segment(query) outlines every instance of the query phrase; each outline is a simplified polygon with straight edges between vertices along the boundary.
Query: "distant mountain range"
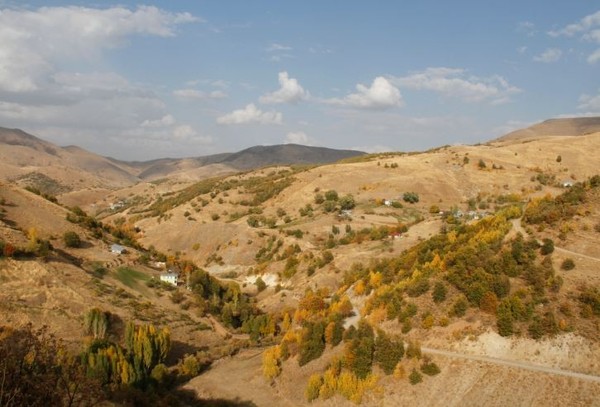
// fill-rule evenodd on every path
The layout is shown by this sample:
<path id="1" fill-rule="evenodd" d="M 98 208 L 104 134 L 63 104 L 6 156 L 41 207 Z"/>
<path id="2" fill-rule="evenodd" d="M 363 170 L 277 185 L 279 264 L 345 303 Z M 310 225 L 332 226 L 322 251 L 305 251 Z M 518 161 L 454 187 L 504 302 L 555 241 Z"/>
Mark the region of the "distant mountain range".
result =
<path id="1" fill-rule="evenodd" d="M 165 178 L 195 179 L 275 165 L 322 164 L 335 162 L 340 160 L 365 154 L 364 152 L 349 150 L 341 150 L 292 144 L 267 146 L 256 146 L 238 152 L 177 159 L 166 158 L 140 162 L 129 162 L 101 156 L 76 146 L 60 147 L 18 129 L 0 128 L 0 180 L 26 180 L 34 174 L 37 180 L 44 179 L 54 179 L 63 189 L 70 190 L 86 186 L 93 186 L 113 188 L 126 186 L 141 181 L 148 181 Z"/>

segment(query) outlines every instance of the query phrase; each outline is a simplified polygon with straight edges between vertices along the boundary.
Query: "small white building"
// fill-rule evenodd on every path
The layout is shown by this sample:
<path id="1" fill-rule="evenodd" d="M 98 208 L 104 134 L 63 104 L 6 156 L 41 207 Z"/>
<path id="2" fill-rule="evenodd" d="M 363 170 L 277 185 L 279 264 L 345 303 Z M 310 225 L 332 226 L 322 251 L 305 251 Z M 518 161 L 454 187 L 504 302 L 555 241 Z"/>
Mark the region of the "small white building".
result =
<path id="1" fill-rule="evenodd" d="M 110 249 L 111 253 L 118 254 L 124 254 L 126 251 L 125 247 L 122 246 L 117 244 L 113 244 Z"/>
<path id="2" fill-rule="evenodd" d="M 562 182 L 562 186 L 565 188 L 569 188 L 573 186 L 573 181 L 569 180 L 566 180 Z"/>
<path id="3" fill-rule="evenodd" d="M 160 280 L 164 282 L 168 283 L 172 285 L 177 286 L 178 280 L 178 274 L 173 272 L 168 272 L 166 273 L 162 273 L 160 276 Z"/>

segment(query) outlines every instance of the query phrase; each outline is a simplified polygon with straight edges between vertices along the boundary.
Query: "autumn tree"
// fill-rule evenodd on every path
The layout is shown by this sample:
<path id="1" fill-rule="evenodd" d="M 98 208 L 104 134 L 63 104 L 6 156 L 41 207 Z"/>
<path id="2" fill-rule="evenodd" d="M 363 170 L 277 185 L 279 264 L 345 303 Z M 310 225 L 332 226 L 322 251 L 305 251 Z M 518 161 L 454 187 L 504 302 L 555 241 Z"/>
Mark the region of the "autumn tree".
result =
<path id="1" fill-rule="evenodd" d="M 92 335 L 94 339 L 105 339 L 109 326 L 109 313 L 101 310 L 98 308 L 92 308 L 85 314 L 84 319 L 84 327 L 85 331 L 88 335 Z"/>
<path id="2" fill-rule="evenodd" d="M 382 330 L 377 330 L 377 337 L 375 340 L 375 345 L 374 360 L 384 371 L 388 375 L 393 373 L 396 366 L 402 358 L 404 354 L 404 345 L 402 340 L 397 337 L 391 337 Z"/>
<path id="3" fill-rule="evenodd" d="M 302 366 L 315 359 L 319 358 L 325 349 L 325 342 L 324 338 L 325 330 L 325 324 L 322 320 L 317 322 L 307 322 L 302 331 L 302 335 L 300 343 L 298 363 Z"/>
<path id="4" fill-rule="evenodd" d="M 307 387 L 305 391 L 305 396 L 308 402 L 311 402 L 319 397 L 319 391 L 321 387 L 323 380 L 322 376 L 318 372 L 309 377 L 308 383 Z"/>
<path id="5" fill-rule="evenodd" d="M 0 401 L 0 406 L 42 406 L 51 405 L 86 406 L 96 404 L 104 398 L 99 382 L 87 376 L 85 369 L 77 358 L 69 354 L 61 342 L 48 333 L 46 328 L 35 330 L 30 324 L 25 327 L 17 329 L 6 327 L 0 327 L 0 370 L 1 374 Z"/>
<path id="6" fill-rule="evenodd" d="M 276 377 L 281 373 L 280 360 L 280 346 L 275 346 L 270 348 L 269 348 L 263 353 L 262 366 L 263 375 L 269 380 L 272 380 Z"/>

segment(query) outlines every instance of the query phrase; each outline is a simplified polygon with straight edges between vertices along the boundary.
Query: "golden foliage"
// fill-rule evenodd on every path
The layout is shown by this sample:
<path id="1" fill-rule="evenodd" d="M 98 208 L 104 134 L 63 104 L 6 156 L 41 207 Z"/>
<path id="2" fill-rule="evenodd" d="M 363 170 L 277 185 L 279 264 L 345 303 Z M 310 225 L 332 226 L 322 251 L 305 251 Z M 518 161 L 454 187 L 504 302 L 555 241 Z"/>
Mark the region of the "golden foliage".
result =
<path id="1" fill-rule="evenodd" d="M 281 373 L 280 360 L 281 353 L 280 352 L 280 346 L 275 346 L 267 349 L 263 354 L 262 365 L 263 376 L 269 380 L 272 380 L 276 377 Z"/>

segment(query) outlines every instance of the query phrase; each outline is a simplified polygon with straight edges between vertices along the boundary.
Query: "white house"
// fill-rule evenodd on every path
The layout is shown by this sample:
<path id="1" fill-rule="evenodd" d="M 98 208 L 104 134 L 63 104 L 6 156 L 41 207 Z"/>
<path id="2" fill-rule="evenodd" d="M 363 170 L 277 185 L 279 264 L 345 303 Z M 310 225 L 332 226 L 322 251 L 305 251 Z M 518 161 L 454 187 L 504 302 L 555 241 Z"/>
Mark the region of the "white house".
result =
<path id="1" fill-rule="evenodd" d="M 125 253 L 126 249 L 122 246 L 117 244 L 113 244 L 110 249 L 111 253 L 117 254 L 121 254 Z"/>
<path id="2" fill-rule="evenodd" d="M 167 283 L 177 286 L 178 278 L 178 274 L 173 272 L 168 272 L 166 273 L 162 273 L 160 276 L 160 280 Z"/>
<path id="3" fill-rule="evenodd" d="M 573 186 L 573 181 L 569 180 L 566 180 L 562 182 L 562 186 L 566 188 L 569 188 Z"/>

